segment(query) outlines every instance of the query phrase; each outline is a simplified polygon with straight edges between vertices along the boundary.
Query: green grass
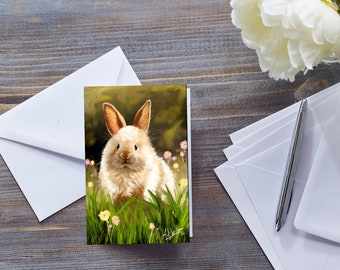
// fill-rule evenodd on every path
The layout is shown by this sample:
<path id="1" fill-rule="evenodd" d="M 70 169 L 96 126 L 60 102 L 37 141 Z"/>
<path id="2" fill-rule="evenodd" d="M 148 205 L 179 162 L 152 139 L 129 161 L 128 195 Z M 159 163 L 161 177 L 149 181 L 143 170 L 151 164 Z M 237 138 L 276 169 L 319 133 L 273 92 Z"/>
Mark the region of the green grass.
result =
<path id="1" fill-rule="evenodd" d="M 150 192 L 151 201 L 134 198 L 128 198 L 116 203 L 112 202 L 110 197 L 100 192 L 96 184 L 98 182 L 95 164 L 87 166 L 86 175 L 87 188 L 86 195 L 86 203 L 87 209 L 86 213 L 87 229 L 87 244 L 127 244 L 150 243 L 181 243 L 189 241 L 189 220 L 188 197 L 188 189 L 187 185 L 180 187 L 181 179 L 183 180 L 183 174 L 177 173 L 178 192 L 175 198 L 167 190 L 164 194 L 163 200 Z M 184 164 L 180 164 L 179 168 L 183 168 Z"/>

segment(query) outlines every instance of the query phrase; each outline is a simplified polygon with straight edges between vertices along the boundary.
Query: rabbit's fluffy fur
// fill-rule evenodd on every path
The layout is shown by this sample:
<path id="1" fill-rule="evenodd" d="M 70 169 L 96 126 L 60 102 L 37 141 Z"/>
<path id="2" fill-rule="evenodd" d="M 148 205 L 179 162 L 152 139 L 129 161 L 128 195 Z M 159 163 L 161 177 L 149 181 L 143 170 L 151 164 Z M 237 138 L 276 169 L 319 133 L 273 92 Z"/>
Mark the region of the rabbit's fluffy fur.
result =
<path id="1" fill-rule="evenodd" d="M 136 197 L 150 200 L 149 190 L 156 195 L 161 196 L 166 187 L 173 193 L 175 188 L 173 173 L 163 159 L 158 157 L 149 139 L 147 132 L 148 131 L 151 117 L 151 101 L 147 100 L 137 113 L 132 125 L 126 125 L 125 119 L 114 106 L 108 103 L 103 103 L 104 116 L 106 125 L 111 137 L 104 148 L 102 155 L 101 165 L 99 173 L 100 184 L 104 192 L 109 193 L 114 202 L 126 197 Z"/>

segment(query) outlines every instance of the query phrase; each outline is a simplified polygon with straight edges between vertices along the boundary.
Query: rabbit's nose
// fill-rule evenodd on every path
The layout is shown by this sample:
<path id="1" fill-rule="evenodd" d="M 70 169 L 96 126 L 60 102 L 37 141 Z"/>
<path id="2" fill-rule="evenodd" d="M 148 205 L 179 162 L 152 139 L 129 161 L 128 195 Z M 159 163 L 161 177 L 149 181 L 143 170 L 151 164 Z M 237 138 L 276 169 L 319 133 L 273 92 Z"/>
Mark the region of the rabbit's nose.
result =
<path id="1" fill-rule="evenodd" d="M 119 156 L 121 156 L 119 157 L 125 160 L 130 158 L 130 153 L 128 151 L 125 151 L 121 152 Z"/>

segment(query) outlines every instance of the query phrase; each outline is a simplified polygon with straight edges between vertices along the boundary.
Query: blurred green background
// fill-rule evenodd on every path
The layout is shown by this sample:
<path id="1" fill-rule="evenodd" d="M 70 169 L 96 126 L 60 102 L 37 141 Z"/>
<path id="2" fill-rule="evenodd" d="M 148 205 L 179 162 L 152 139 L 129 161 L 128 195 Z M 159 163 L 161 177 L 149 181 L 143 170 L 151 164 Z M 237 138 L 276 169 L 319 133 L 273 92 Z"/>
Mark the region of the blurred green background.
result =
<path id="1" fill-rule="evenodd" d="M 149 131 L 149 137 L 157 153 L 162 156 L 164 151 L 168 150 L 175 153 L 178 148 L 181 141 L 187 139 L 187 111 L 186 100 L 187 94 L 185 85 L 162 85 L 150 86 L 144 85 L 142 86 L 123 86 L 85 87 L 84 92 L 85 120 L 85 144 L 86 158 L 95 161 L 96 163 L 100 162 L 102 150 L 110 136 L 106 128 L 104 118 L 102 107 L 103 102 L 108 102 L 115 106 L 124 117 L 128 126 L 132 124 L 135 114 L 147 99 L 151 99 L 152 104 L 151 109 L 151 121 Z"/>

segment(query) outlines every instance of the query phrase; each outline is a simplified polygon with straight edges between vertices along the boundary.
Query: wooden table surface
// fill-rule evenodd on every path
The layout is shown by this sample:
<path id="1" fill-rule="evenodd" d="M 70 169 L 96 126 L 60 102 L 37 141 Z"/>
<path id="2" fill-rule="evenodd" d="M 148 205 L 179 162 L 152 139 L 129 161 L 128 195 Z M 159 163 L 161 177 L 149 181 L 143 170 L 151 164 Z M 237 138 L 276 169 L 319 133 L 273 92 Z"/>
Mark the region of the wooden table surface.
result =
<path id="1" fill-rule="evenodd" d="M 168 1 L 134 0 L 77 0 L 13 0 L 0 2 L 0 115 L 8 110 L 118 45 L 122 48 L 142 84 L 187 84 L 191 88 L 192 124 L 193 221 L 194 235 L 189 244 L 172 245 L 86 246 L 85 199 L 81 199 L 43 222 L 39 223 L 3 160 L 0 158 L 0 269 L 26 268 L 31 269 L 47 268 L 171 269 L 271 269 L 272 267 L 215 174 L 212 170 L 226 160 L 221 150 L 231 143 L 227 135 L 291 104 L 303 96 L 307 96 L 337 82 L 340 69 L 339 65 L 322 65 L 305 75 L 299 74 L 294 83 L 273 80 L 260 71 L 255 52 L 246 48 L 241 39 L 240 32 L 231 23 L 229 2 L 220 0 Z"/>

